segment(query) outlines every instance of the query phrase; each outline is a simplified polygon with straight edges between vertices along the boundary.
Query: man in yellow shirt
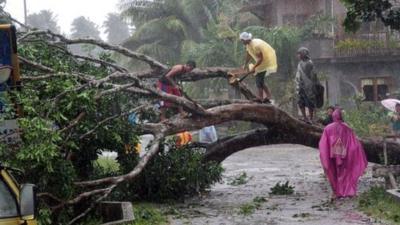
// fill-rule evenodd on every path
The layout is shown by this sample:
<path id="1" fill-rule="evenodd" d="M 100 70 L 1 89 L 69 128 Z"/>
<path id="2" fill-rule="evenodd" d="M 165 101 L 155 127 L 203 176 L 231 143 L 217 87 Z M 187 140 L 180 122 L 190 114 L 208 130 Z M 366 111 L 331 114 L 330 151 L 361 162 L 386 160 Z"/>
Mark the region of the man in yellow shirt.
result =
<path id="1" fill-rule="evenodd" d="M 259 99 L 263 102 L 269 103 L 272 96 L 269 88 L 265 85 L 264 78 L 269 75 L 277 72 L 277 60 L 275 50 L 266 42 L 260 39 L 253 39 L 251 33 L 244 32 L 240 34 L 240 39 L 246 47 L 246 59 L 244 69 L 246 68 L 252 58 L 256 64 L 250 64 L 248 68 L 250 72 L 254 73 L 256 77 L 256 85 L 258 89 L 258 93 Z"/>

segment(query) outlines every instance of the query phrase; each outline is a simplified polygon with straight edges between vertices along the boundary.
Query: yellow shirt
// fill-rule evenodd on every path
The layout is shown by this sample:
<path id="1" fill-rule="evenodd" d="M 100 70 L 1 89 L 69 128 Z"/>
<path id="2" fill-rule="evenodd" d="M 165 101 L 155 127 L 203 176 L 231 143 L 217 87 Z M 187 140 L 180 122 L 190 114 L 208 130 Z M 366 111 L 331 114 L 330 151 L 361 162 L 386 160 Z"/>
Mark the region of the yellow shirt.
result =
<path id="1" fill-rule="evenodd" d="M 250 43 L 246 45 L 246 49 L 249 54 L 253 59 L 253 60 L 257 62 L 258 61 L 258 57 L 257 57 L 261 52 L 263 56 L 263 60 L 260 65 L 256 67 L 256 73 L 267 71 L 270 73 L 276 72 L 277 70 L 277 60 L 275 51 L 269 44 L 264 41 L 260 39 L 252 39 Z"/>

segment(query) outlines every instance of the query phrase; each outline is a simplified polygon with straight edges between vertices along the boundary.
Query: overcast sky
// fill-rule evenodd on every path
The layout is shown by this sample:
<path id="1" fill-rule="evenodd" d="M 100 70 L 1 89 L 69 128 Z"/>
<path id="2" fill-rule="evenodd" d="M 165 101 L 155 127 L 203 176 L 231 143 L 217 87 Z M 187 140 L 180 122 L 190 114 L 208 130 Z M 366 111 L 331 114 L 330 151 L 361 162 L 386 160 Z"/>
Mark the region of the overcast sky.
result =
<path id="1" fill-rule="evenodd" d="M 47 10 L 51 10 L 57 17 L 58 23 L 61 28 L 62 33 L 70 34 L 70 27 L 72 20 L 80 16 L 84 16 L 88 18 L 97 24 L 101 27 L 104 21 L 107 14 L 111 12 L 117 12 L 119 11 L 117 6 L 120 0 L 26 0 L 28 10 L 28 14 L 36 13 L 43 9 Z M 7 3 L 5 9 L 8 12 L 15 18 L 22 22 L 24 21 L 23 11 L 24 9 L 23 4 L 24 0 L 7 0 Z"/>

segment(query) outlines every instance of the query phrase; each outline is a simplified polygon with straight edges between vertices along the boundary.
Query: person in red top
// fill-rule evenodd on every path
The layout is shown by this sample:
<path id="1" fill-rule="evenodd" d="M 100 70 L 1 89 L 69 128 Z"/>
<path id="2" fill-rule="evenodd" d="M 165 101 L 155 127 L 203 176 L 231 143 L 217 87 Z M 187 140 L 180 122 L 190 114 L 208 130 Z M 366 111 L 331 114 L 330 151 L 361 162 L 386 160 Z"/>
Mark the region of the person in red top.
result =
<path id="1" fill-rule="evenodd" d="M 176 65 L 172 67 L 170 71 L 160 78 L 157 84 L 158 88 L 162 91 L 166 93 L 178 96 L 182 96 L 182 92 L 177 82 L 180 76 L 181 76 L 186 73 L 191 72 L 195 67 L 196 69 L 196 64 L 194 61 L 190 60 L 185 64 L 183 65 Z M 160 112 L 161 110 L 160 119 L 162 121 L 166 120 L 166 109 L 169 108 L 174 107 L 173 103 L 172 103 L 168 101 L 162 101 L 161 103 Z M 179 112 L 183 115 L 185 114 L 182 107 L 178 107 Z"/>

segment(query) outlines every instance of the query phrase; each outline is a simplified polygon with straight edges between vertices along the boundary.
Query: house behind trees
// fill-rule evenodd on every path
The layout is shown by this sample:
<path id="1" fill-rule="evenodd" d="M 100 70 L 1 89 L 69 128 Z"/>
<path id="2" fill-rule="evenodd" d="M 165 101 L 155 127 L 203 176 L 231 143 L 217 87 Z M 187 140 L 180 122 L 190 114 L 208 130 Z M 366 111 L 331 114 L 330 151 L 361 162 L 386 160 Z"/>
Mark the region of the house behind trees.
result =
<path id="1" fill-rule="evenodd" d="M 313 34 L 312 38 L 302 44 L 310 49 L 313 60 L 319 72 L 326 78 L 323 82 L 326 87 L 326 95 L 330 104 L 339 104 L 347 106 L 354 106 L 354 96 L 363 94 L 364 100 L 372 102 L 396 96 L 400 82 L 400 52 L 399 35 L 397 31 L 392 31 L 380 22 L 365 23 L 357 33 L 345 33 L 342 23 L 346 15 L 346 10 L 340 0 L 252 0 L 249 5 L 242 8 L 240 12 L 251 12 L 263 21 L 264 26 L 271 27 L 288 25 L 302 27 L 307 20 L 318 14 L 332 17 L 336 20 L 331 26 L 326 28 L 324 35 L 317 33 Z"/>

